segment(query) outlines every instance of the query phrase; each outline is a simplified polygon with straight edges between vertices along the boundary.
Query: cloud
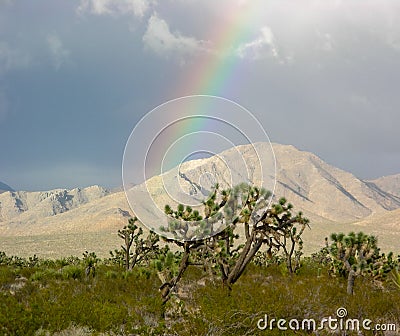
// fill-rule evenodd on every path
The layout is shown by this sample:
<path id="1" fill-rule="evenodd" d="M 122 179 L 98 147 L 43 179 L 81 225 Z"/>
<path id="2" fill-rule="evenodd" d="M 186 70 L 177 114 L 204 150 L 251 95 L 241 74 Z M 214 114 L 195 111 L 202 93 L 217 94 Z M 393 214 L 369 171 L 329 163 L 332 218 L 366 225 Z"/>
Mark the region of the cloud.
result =
<path id="1" fill-rule="evenodd" d="M 324 51 L 329 52 L 334 50 L 334 42 L 331 34 L 327 33 L 323 33 L 323 34 L 318 31 L 317 30 L 317 34 L 320 39 L 319 46 L 320 44 L 319 48 Z"/>
<path id="2" fill-rule="evenodd" d="M 53 61 L 55 69 L 57 70 L 68 60 L 71 52 L 64 47 L 62 42 L 58 36 L 54 34 L 51 35 L 48 35 L 46 41 L 48 45 Z"/>
<path id="3" fill-rule="evenodd" d="M 237 54 L 240 58 L 244 58 L 257 59 L 268 57 L 279 58 L 279 54 L 275 42 L 275 38 L 272 31 L 268 26 L 264 26 L 260 31 L 260 35 L 255 39 L 249 42 L 242 43 L 236 50 Z"/>
<path id="4" fill-rule="evenodd" d="M 12 70 L 19 69 L 27 67 L 30 63 L 30 57 L 26 54 L 17 49 L 10 47 L 8 43 L 0 41 L 0 73 Z"/>
<path id="5" fill-rule="evenodd" d="M 81 14 L 85 13 L 89 13 L 95 15 L 123 15 L 132 14 L 137 17 L 143 17 L 150 7 L 154 2 L 150 0 L 81 0 L 80 4 L 77 9 L 77 12 Z"/>
<path id="6" fill-rule="evenodd" d="M 8 108 L 8 101 L 6 96 L 3 91 L 0 91 L 0 123 L 5 120 L 7 114 Z"/>
<path id="7" fill-rule="evenodd" d="M 12 0 L 0 0 L 0 5 L 10 5 L 12 2 Z"/>
<path id="8" fill-rule="evenodd" d="M 165 20 L 161 19 L 155 14 L 149 18 L 147 29 L 143 37 L 143 41 L 146 47 L 158 54 L 165 57 L 176 56 L 180 58 L 199 52 L 205 52 L 209 51 L 207 47 L 207 42 L 195 38 L 182 35 L 179 31 L 171 32 L 168 24 Z"/>

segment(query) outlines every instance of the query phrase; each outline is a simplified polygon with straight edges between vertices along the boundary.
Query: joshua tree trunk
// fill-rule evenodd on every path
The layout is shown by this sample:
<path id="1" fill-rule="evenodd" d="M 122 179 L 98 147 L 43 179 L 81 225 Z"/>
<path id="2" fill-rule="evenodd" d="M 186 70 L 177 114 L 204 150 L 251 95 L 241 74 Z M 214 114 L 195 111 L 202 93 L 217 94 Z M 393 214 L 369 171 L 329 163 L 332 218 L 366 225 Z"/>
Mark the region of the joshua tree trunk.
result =
<path id="1" fill-rule="evenodd" d="M 356 272 L 354 270 L 350 270 L 349 272 L 347 286 L 347 294 L 352 295 L 353 293 L 354 284 L 356 276 Z"/>
<path id="2" fill-rule="evenodd" d="M 241 254 L 235 266 L 229 275 L 226 283 L 230 289 L 234 283 L 238 280 L 251 260 L 253 260 L 255 254 L 258 252 L 262 245 L 262 241 L 261 239 L 255 242 L 251 249 L 253 239 L 252 235 L 250 237 L 241 253 Z"/>
<path id="3" fill-rule="evenodd" d="M 127 271 L 131 270 L 130 265 L 130 243 L 126 243 L 126 247 L 124 253 L 125 251 L 125 267 Z M 127 239 L 126 240 L 127 242 Z"/>
<path id="4" fill-rule="evenodd" d="M 180 263 L 179 270 L 177 276 L 175 277 L 170 281 L 164 282 L 160 287 L 161 294 L 163 301 L 163 306 L 167 303 L 170 298 L 170 294 L 172 289 L 174 289 L 182 277 L 189 265 L 189 261 L 190 249 L 186 246 L 188 246 L 186 242 L 185 245 L 185 250 L 182 259 Z"/>

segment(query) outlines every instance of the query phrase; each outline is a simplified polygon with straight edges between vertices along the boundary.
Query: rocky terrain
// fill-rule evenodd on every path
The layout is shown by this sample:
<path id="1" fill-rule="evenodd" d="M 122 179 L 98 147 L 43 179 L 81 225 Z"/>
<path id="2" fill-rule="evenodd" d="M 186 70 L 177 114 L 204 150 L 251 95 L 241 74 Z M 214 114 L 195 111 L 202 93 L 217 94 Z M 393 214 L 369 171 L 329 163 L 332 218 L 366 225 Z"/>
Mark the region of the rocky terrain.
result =
<path id="1" fill-rule="evenodd" d="M 396 175 L 391 175 L 382 177 L 374 180 L 369 181 L 377 186 L 382 190 L 396 196 L 400 197 L 400 174 L 394 174 Z"/>
<path id="2" fill-rule="evenodd" d="M 381 188 L 372 181 L 363 181 L 352 174 L 332 166 L 328 164 L 312 153 L 301 151 L 290 145 L 273 144 L 276 160 L 276 185 L 274 193 L 277 198 L 284 196 L 300 210 L 304 211 L 314 222 L 331 222 L 347 223 L 359 221 L 371 215 L 383 213 L 400 208 L 400 197 Z M 220 154 L 218 161 L 214 157 L 184 163 L 180 168 L 180 175 L 173 171 L 162 176 L 156 176 L 148 180 L 144 190 L 143 185 L 135 187 L 131 190 L 139 189 L 138 195 L 145 193 L 149 190 L 156 203 L 162 206 L 168 203 L 174 203 L 173 199 L 185 199 L 179 194 L 180 190 L 192 195 L 197 193 L 199 199 L 205 197 L 199 182 L 205 174 L 214 176 L 213 180 L 219 183 L 223 189 L 227 186 L 228 175 L 225 166 L 229 167 L 231 175 L 239 175 L 241 171 L 237 167 L 234 151 L 228 150 Z M 248 146 L 240 146 L 234 150 L 239 152 L 246 162 L 256 162 L 255 152 L 250 150 Z M 268 151 L 269 144 L 259 142 L 256 146 L 258 152 Z M 252 181 L 257 185 L 261 185 L 259 174 L 255 175 Z M 143 197 L 136 197 L 139 201 Z M 141 206 L 141 201 L 136 205 Z"/>
<path id="3" fill-rule="evenodd" d="M 96 200 L 108 194 L 107 190 L 99 186 L 93 186 L 83 189 L 78 188 L 70 190 L 62 189 L 58 189 L 47 191 L 30 192 L 22 191 L 9 191 L 5 192 L 0 195 L 0 221 L 10 223 L 20 222 L 26 224 L 35 223 L 40 219 L 55 216 L 81 206 L 85 204 Z"/>
<path id="4" fill-rule="evenodd" d="M 302 210 L 311 220 L 312 229 L 306 232 L 309 249 L 315 249 L 322 245 L 324 237 L 335 231 L 361 230 L 376 234 L 383 248 L 400 251 L 400 216 L 399 175 L 385 177 L 372 181 L 363 181 L 350 173 L 329 165 L 313 153 L 298 150 L 294 146 L 273 144 L 276 160 L 276 180 L 275 197 L 285 196 L 294 205 L 296 210 Z M 99 186 L 93 186 L 88 188 L 67 190 L 59 189 L 43 192 L 6 191 L 0 194 L 0 249 L 12 252 L 23 251 L 27 254 L 46 253 L 40 246 L 40 241 L 53 241 L 52 246 L 47 243 L 47 248 L 56 254 L 79 254 L 86 248 L 96 249 L 106 255 L 109 250 L 119 247 L 119 242 L 116 233 L 133 213 L 129 206 L 123 191 L 109 191 Z M 198 182 L 208 173 L 224 187 L 224 172 L 219 168 L 219 163 L 214 157 L 184 163 L 180 169 L 180 175 L 171 173 L 171 181 L 166 177 L 155 176 L 145 183 L 161 208 L 166 203 L 163 182 L 175 186 L 173 192 L 179 193 L 178 189 L 193 193 L 198 193 L 199 198 L 204 196 L 204 191 Z M 255 161 L 253 153 L 246 145 L 220 154 L 231 169 L 235 169 L 235 157 L 230 154 L 239 150 L 246 162 Z M 267 144 L 258 143 L 257 147 L 261 152 Z M 57 246 L 63 246 L 62 251 L 58 251 Z M 259 177 L 255 173 L 254 181 Z"/>

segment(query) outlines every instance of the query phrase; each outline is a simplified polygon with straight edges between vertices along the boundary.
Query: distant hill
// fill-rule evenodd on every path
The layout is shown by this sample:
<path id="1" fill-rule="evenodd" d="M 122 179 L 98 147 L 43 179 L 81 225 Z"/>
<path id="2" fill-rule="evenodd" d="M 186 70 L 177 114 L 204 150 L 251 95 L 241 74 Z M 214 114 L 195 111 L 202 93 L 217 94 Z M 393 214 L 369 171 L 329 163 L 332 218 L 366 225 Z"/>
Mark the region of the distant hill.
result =
<path id="1" fill-rule="evenodd" d="M 105 188 L 98 186 L 93 186 L 82 189 L 78 188 L 69 190 L 65 189 L 56 189 L 48 191 L 33 192 L 21 191 L 6 191 L 0 195 L 0 222 L 19 222 L 24 223 L 35 222 L 43 218 L 47 218 L 53 216 L 63 213 L 103 197 L 109 193 Z"/>
<path id="2" fill-rule="evenodd" d="M 394 174 L 396 175 L 391 175 L 382 177 L 374 180 L 369 181 L 377 186 L 382 190 L 398 197 L 400 197 L 400 174 Z"/>
<path id="3" fill-rule="evenodd" d="M 330 165 L 312 153 L 299 150 L 293 146 L 288 145 L 272 144 L 276 157 L 277 181 L 275 192 L 276 198 L 284 196 L 294 205 L 296 211 L 302 210 L 311 221 L 312 230 L 306 232 L 306 249 L 316 249 L 323 244 L 324 237 L 335 231 L 363 230 L 377 235 L 384 247 L 400 251 L 400 196 L 393 187 L 397 178 L 384 178 L 373 181 L 363 181 L 352 174 Z M 23 246 L 29 254 L 38 253 L 38 243 L 32 244 L 32 237 L 47 237 L 44 249 L 52 250 L 54 255 L 81 254 L 85 239 L 90 233 L 92 246 L 105 255 L 120 244 L 116 231 L 127 223 L 128 218 L 134 215 L 127 202 L 124 191 L 115 190 L 111 192 L 99 186 L 70 190 L 58 189 L 42 192 L 8 191 L 0 194 L 0 238 L 8 239 L 8 243 L 3 245 L 12 251 Z M 168 173 L 163 177 L 165 183 L 177 189 L 182 188 L 203 196 L 197 183 L 204 172 L 212 172 L 223 188 L 224 166 L 217 162 L 215 157 L 184 162 L 180 168 L 181 174 L 169 181 Z M 239 146 L 218 154 L 234 171 L 236 160 L 234 154 L 240 152 L 244 159 L 251 165 L 255 158 L 248 146 Z M 147 185 L 158 205 L 163 208 L 166 203 L 161 176 L 155 176 L 146 181 Z M 60 244 L 52 240 L 57 234 L 65 246 L 61 252 L 57 252 Z M 261 151 L 269 144 L 258 143 L 254 145 Z M 21 242 L 21 246 L 15 244 L 16 239 Z M 132 188 L 144 188 L 139 185 Z"/>
<path id="4" fill-rule="evenodd" d="M 394 195 L 367 181 L 363 181 L 352 174 L 328 164 L 313 153 L 301 151 L 292 146 L 280 145 L 274 145 L 277 164 L 277 177 L 278 185 L 275 194 L 287 197 L 295 206 L 316 214 L 324 218 L 337 222 L 353 222 L 374 214 L 394 210 L 400 208 L 400 197 Z"/>
<path id="5" fill-rule="evenodd" d="M 11 187 L 4 183 L 0 182 L 0 194 L 7 191 L 14 191 Z"/>

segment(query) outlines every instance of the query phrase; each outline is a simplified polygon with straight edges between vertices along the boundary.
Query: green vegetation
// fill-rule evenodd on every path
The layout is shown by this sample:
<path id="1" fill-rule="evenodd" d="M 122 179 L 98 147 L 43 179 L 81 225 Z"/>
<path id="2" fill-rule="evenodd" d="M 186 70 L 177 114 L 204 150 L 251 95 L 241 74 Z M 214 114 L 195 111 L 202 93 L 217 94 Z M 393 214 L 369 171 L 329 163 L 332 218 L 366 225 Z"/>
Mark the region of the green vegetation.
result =
<path id="1" fill-rule="evenodd" d="M 200 264 L 209 270 L 210 275 L 218 274 L 224 286 L 231 290 L 233 285 L 235 284 L 263 246 L 267 248 L 267 253 L 271 255 L 282 251 L 286 261 L 287 268 L 290 273 L 296 272 L 300 266 L 300 260 L 303 244 L 301 236 L 309 222 L 301 213 L 293 216 L 292 212 L 293 206 L 282 197 L 278 203 L 268 207 L 271 192 L 244 184 L 241 184 L 232 189 L 220 191 L 218 184 L 204 203 L 204 219 L 197 211 L 193 211 L 190 207 L 184 207 L 181 203 L 174 211 L 169 205 L 165 205 L 165 212 L 170 218 L 168 226 L 164 231 L 173 234 L 174 240 L 167 240 L 182 249 L 182 256 L 177 275 L 165 280 L 160 288 L 164 304 L 169 300 L 170 296 L 190 265 Z M 244 232 L 243 243 L 237 243 L 240 229 Z M 215 228 L 222 227 L 222 231 Z M 221 223 L 227 224 L 224 228 Z M 195 221 L 195 225 L 191 224 Z"/>
<path id="2" fill-rule="evenodd" d="M 132 270 L 136 265 L 149 260 L 155 258 L 159 252 L 158 243 L 160 239 L 156 233 L 152 232 L 151 231 L 145 239 L 142 238 L 143 232 L 142 228 L 135 224 L 139 220 L 135 217 L 128 220 L 128 225 L 121 230 L 118 230 L 118 236 L 122 239 L 124 244 L 122 245 L 120 250 L 110 251 L 111 259 L 121 265 L 124 264 L 126 271 Z"/>
<path id="3" fill-rule="evenodd" d="M 193 266 L 188 269 L 171 300 L 164 306 L 158 290 L 161 284 L 159 276 L 160 263 L 154 262 L 147 267 L 139 266 L 128 272 L 122 267 L 113 264 L 108 260 L 97 261 L 95 277 L 85 275 L 85 259 L 69 258 L 61 260 L 38 260 L 35 265 L 29 265 L 29 260 L 8 258 L 9 264 L 4 263 L 4 253 L 0 269 L 0 335 L 49 335 L 68 330 L 64 335 L 97 335 L 101 333 L 109 335 L 243 335 L 263 335 L 268 332 L 257 330 L 257 321 L 266 314 L 275 318 L 313 318 L 317 320 L 329 316 L 335 317 L 336 310 L 340 307 L 346 307 L 351 318 L 368 318 L 377 323 L 395 323 L 400 327 L 400 291 L 389 277 L 378 283 L 372 277 L 360 277 L 354 291 L 355 295 L 346 295 L 347 279 L 340 277 L 331 277 L 329 273 L 330 267 L 322 265 L 312 257 L 302 259 L 301 266 L 296 274 L 291 274 L 287 269 L 285 258 L 276 258 L 267 265 L 259 266 L 252 262 L 231 290 L 222 286 L 219 278 L 210 276 L 199 266 Z M 173 269 L 179 262 L 181 254 L 168 252 L 163 261 Z M 271 330 L 269 334 L 280 334 L 278 330 Z"/>
<path id="4" fill-rule="evenodd" d="M 395 269 L 392 274 L 392 279 L 394 284 L 400 289 L 400 275 L 399 271 Z"/>
<path id="5" fill-rule="evenodd" d="M 347 235 L 340 233 L 331 235 L 332 243 L 321 251 L 325 264 L 330 265 L 330 273 L 334 275 L 347 276 L 347 294 L 353 294 L 355 279 L 360 276 L 369 276 L 377 280 L 385 279 L 387 274 L 396 268 L 396 262 L 393 258 L 393 252 L 386 255 L 383 253 L 381 254 L 377 244 L 377 238 L 371 235 L 367 235 L 361 232 L 357 233 L 352 232 Z"/>
<path id="6" fill-rule="evenodd" d="M 219 191 L 218 186 L 204 203 L 204 216 L 189 207 L 179 205 L 176 210 L 167 205 L 165 211 L 171 219 L 165 231 L 182 240 L 164 239 L 164 246 L 160 247 L 160 237 L 151 231 L 144 239 L 142 230 L 134 217 L 118 234 L 123 242 L 120 250 L 113 251 L 110 258 L 101 260 L 94 252 L 85 251 L 82 258 L 72 256 L 58 260 L 41 259 L 36 256 L 25 258 L 0 253 L 0 335 L 248 335 L 280 335 L 285 333 L 277 328 L 271 330 L 259 330 L 256 323 L 267 315 L 272 319 L 313 319 L 317 321 L 329 317 L 336 318 L 337 308 L 347 308 L 348 318 L 369 319 L 374 323 L 394 323 L 400 329 L 400 282 L 399 278 L 400 258 L 380 253 L 376 238 L 362 233 L 332 234 L 330 245 L 327 238 L 325 247 L 310 257 L 303 257 L 301 235 L 308 226 L 308 220 L 300 213 L 292 215 L 293 207 L 284 198 L 268 207 L 269 192 L 242 185 L 232 190 Z M 224 229 L 209 237 L 220 221 L 228 223 Z M 194 220 L 198 222 L 194 229 L 190 227 Z M 296 334 L 306 334 L 310 331 L 297 331 Z"/>

